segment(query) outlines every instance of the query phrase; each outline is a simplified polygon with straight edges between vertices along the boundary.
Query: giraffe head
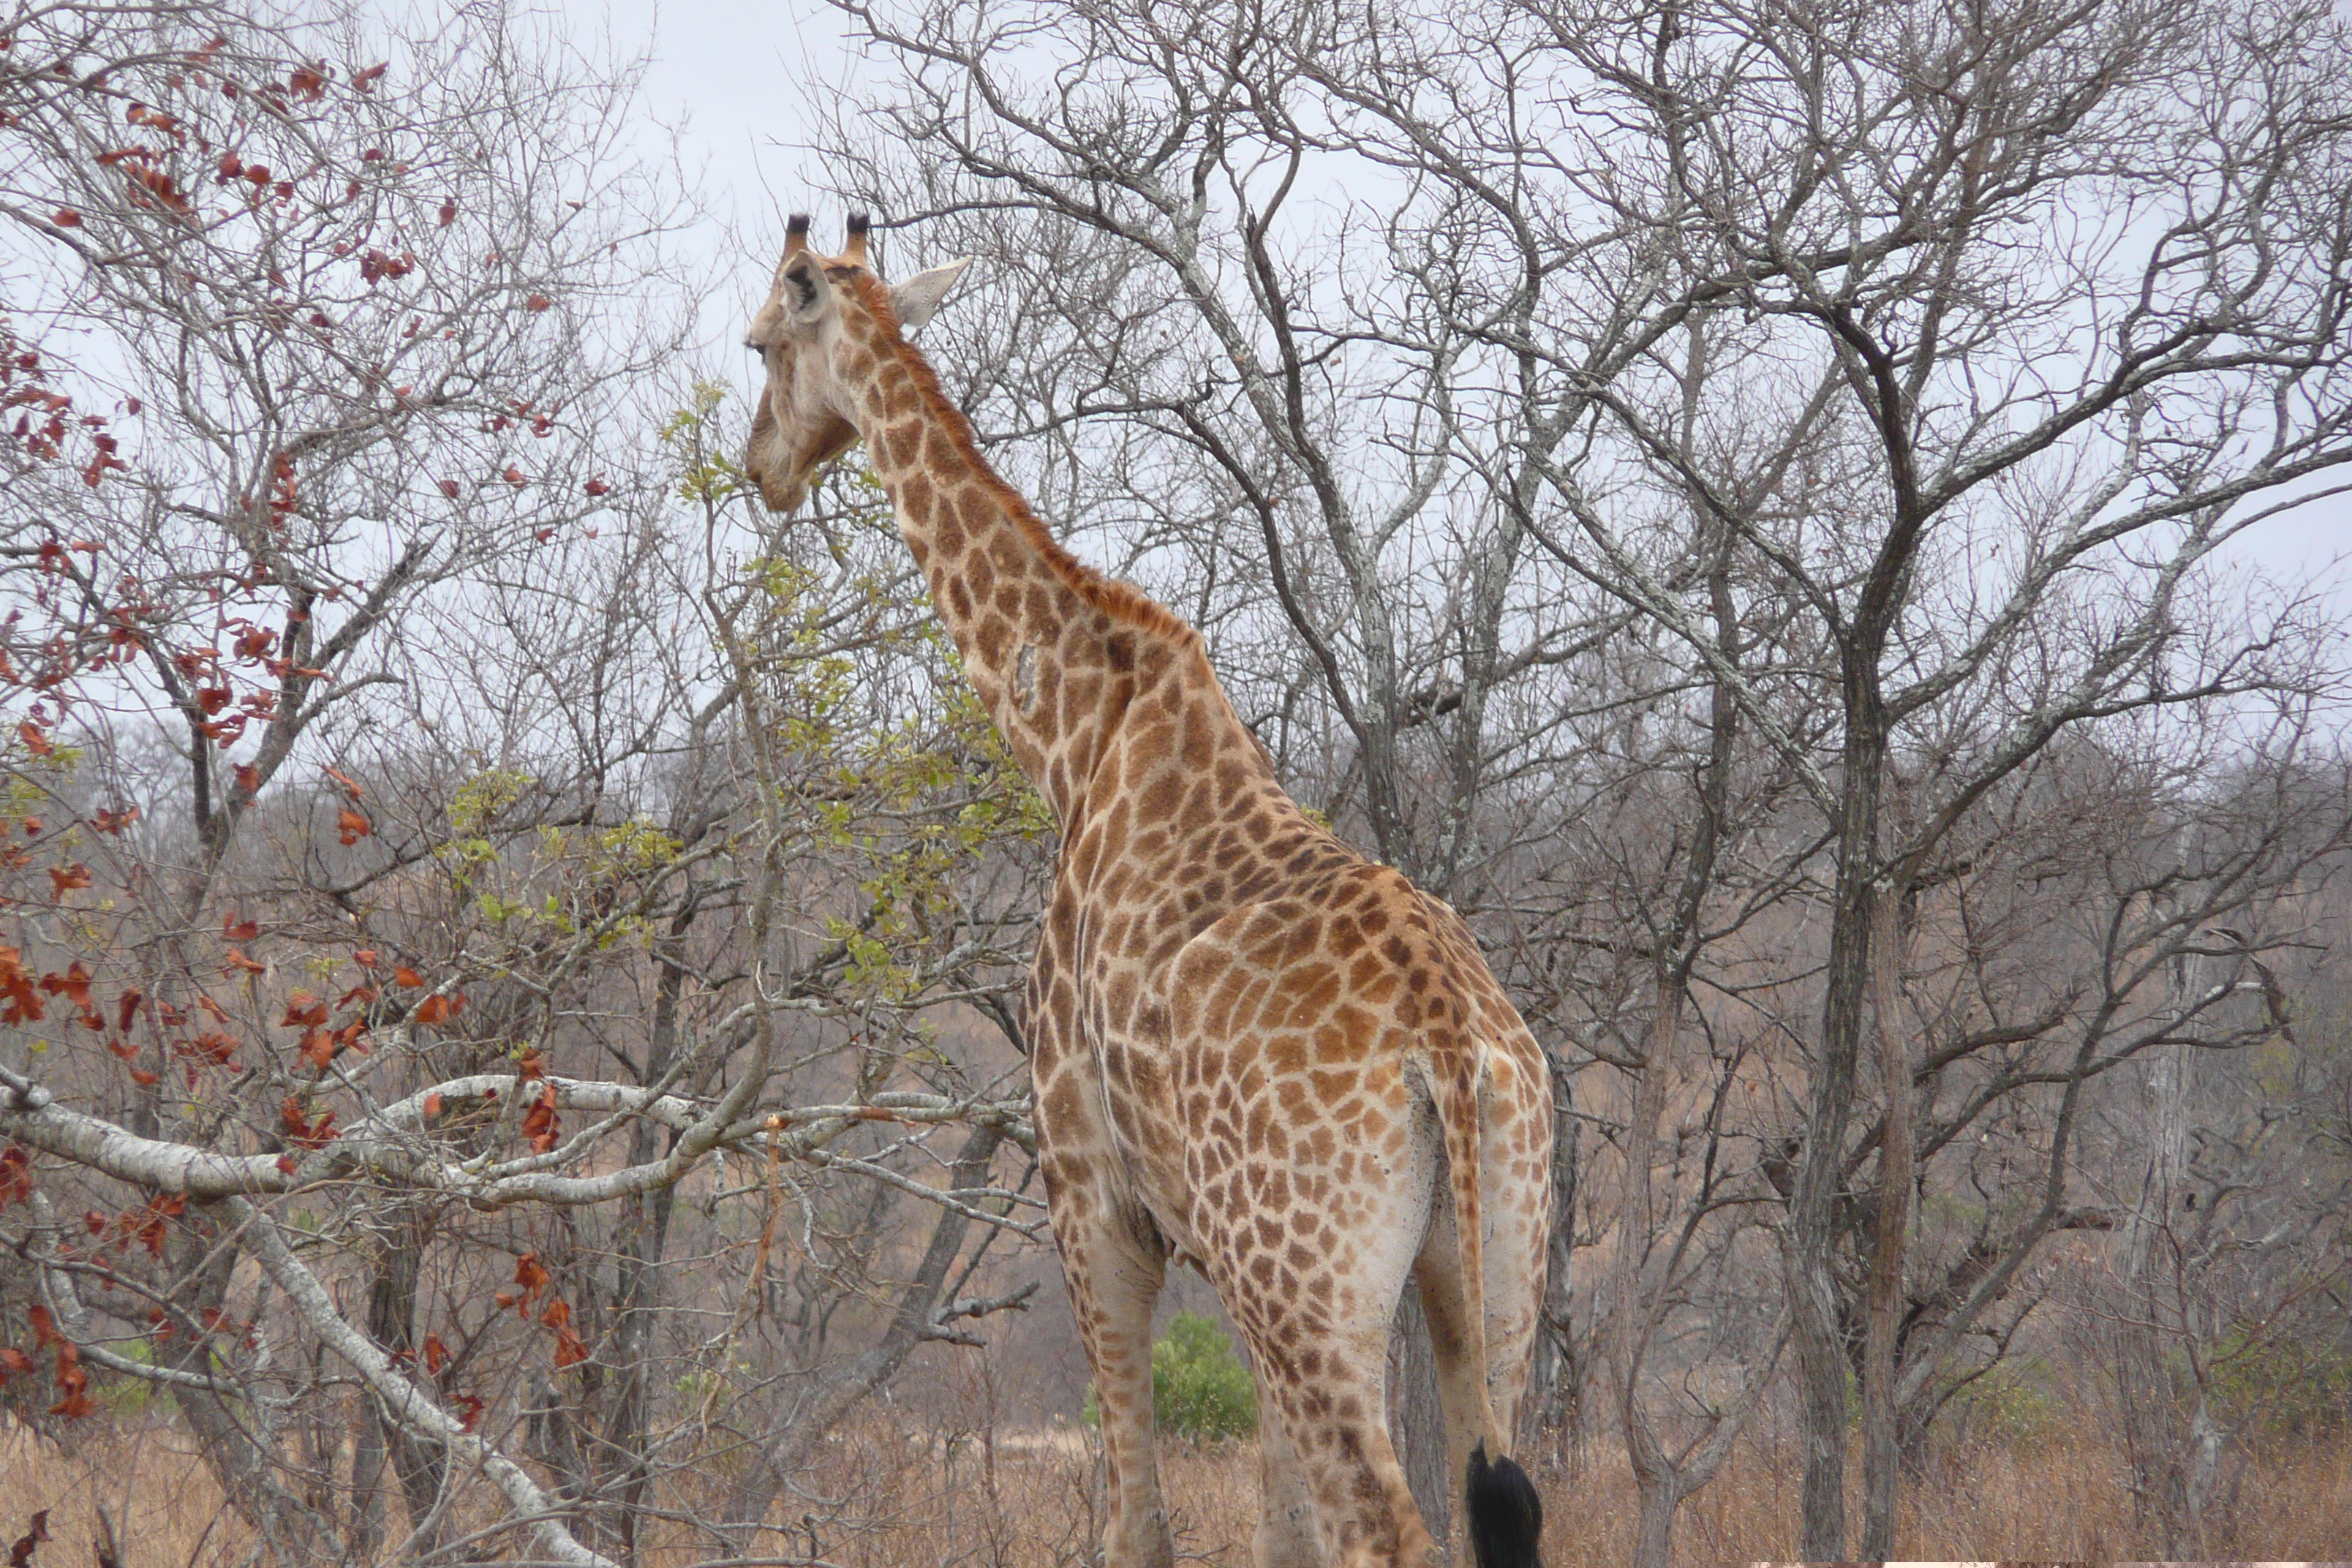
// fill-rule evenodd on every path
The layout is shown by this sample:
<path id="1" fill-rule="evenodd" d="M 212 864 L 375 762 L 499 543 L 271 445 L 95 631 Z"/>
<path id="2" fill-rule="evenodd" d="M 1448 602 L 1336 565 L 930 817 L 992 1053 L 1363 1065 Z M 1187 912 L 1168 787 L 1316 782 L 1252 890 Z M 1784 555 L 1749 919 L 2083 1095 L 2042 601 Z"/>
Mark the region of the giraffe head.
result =
<path id="1" fill-rule="evenodd" d="M 768 300 L 752 320 L 746 344 L 763 357 L 765 378 L 746 454 L 746 468 L 771 510 L 790 511 L 800 504 L 817 474 L 859 437 L 860 388 L 854 366 L 870 373 L 879 357 L 865 351 L 889 343 L 929 320 L 970 258 L 930 269 L 896 286 L 881 287 L 866 259 L 867 215 L 850 216 L 847 244 L 838 257 L 825 258 L 809 247 L 807 215 L 793 215 Z"/>

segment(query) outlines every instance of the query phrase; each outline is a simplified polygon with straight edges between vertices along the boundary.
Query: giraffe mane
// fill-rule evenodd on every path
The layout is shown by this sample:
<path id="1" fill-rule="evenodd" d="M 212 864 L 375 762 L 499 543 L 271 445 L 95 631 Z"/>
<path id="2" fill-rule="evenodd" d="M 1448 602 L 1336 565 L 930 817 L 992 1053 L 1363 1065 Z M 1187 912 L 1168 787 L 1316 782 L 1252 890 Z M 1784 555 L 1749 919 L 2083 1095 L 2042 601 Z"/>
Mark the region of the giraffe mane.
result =
<path id="1" fill-rule="evenodd" d="M 1064 547 L 1013 486 L 1005 481 L 980 449 L 969 419 L 946 395 L 926 356 L 905 338 L 885 285 L 868 269 L 856 268 L 848 279 L 866 310 L 890 329 L 884 339 L 909 373 L 927 413 L 949 434 L 992 498 L 1055 574 L 1089 605 L 1119 623 L 1200 652 L 1198 631 L 1176 614 L 1135 585 L 1108 576 L 1080 561 Z"/>

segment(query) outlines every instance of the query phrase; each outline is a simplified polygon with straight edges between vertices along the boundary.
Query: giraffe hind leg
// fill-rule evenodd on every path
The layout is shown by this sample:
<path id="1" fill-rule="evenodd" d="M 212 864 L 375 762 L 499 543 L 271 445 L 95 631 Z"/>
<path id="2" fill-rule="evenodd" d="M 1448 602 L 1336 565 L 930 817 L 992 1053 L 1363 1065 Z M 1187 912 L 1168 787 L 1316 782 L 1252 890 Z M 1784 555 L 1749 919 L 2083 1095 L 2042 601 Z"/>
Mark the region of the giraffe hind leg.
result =
<path id="1" fill-rule="evenodd" d="M 1535 1563 L 1542 1508 L 1531 1482 L 1510 1456 L 1517 1409 L 1525 1389 L 1543 1268 L 1538 1230 L 1493 1182 L 1482 1183 L 1484 1207 L 1498 1220 L 1486 1240 L 1481 1295 L 1486 1306 L 1482 1332 L 1473 1335 L 1454 1204 L 1442 1163 L 1432 1217 L 1413 1273 L 1430 1330 L 1446 1436 L 1447 1471 L 1462 1505 L 1465 1528 L 1456 1532 L 1454 1561 L 1463 1568 L 1521 1568 Z M 1490 1170 L 1508 1170 L 1507 1151 L 1487 1150 L 1483 1163 Z M 1484 1342 L 1484 1364 L 1472 1348 Z"/>
<path id="2" fill-rule="evenodd" d="M 1414 1264 L 1413 1278 L 1429 1330 L 1444 1426 L 1449 1485 L 1460 1487 L 1467 1476 L 1472 1456 L 1484 1438 L 1485 1404 L 1481 1384 L 1485 1372 L 1471 1353 L 1467 1303 L 1462 1287 L 1454 1217 L 1441 1176 L 1433 1216 L 1423 1248 Z M 1468 1530 L 1457 1529 L 1453 1560 L 1464 1568 L 1472 1562 Z"/>
<path id="3" fill-rule="evenodd" d="M 1340 1214 L 1293 1215 L 1291 1226 L 1235 1227 L 1219 1283 L 1229 1310 L 1248 1342 L 1261 1395 L 1261 1441 L 1281 1445 L 1267 1459 L 1271 1495 L 1256 1542 L 1262 1568 L 1434 1568 L 1435 1551 L 1390 1441 L 1386 1412 L 1387 1346 L 1394 1314 L 1429 1216 L 1433 1150 L 1419 1141 L 1398 1168 L 1366 1176 L 1360 1167 Z M 1303 1497 L 1313 1511 L 1313 1527 L 1304 1529 L 1286 1506 Z"/>
<path id="4" fill-rule="evenodd" d="M 1252 1541 L 1253 1568 L 1326 1568 L 1327 1558 L 1305 1476 L 1284 1436 L 1280 1418 L 1270 1408 L 1259 1426 L 1263 1510 Z"/>
<path id="5" fill-rule="evenodd" d="M 1386 1320 L 1362 1331 L 1299 1345 L 1269 1390 L 1271 1410 L 1261 1410 L 1262 1429 L 1269 1416 L 1276 1422 L 1299 1490 L 1310 1503 L 1320 1529 L 1314 1532 L 1318 1563 L 1338 1568 L 1435 1568 L 1436 1549 L 1415 1507 L 1388 1434 L 1384 1398 Z M 1296 1549 L 1305 1532 L 1286 1529 L 1283 1543 Z"/>

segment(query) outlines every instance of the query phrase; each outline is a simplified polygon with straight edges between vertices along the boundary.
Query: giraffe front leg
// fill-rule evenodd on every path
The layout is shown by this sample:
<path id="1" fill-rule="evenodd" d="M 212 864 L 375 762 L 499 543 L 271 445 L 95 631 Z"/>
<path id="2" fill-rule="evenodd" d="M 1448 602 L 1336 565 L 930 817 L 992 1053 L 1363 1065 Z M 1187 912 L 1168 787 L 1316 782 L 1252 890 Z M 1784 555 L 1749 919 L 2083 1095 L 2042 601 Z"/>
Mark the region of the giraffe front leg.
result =
<path id="1" fill-rule="evenodd" d="M 1172 1568 L 1174 1552 L 1156 1465 L 1150 1348 L 1152 1312 L 1164 1279 L 1164 1259 L 1155 1240 L 1137 1236 L 1102 1204 L 1078 1205 L 1056 1195 L 1054 1218 L 1071 1300 L 1092 1374 L 1108 1469 L 1109 1517 L 1104 1538 L 1103 1568 Z M 1084 1215 L 1065 1213 L 1082 1206 L 1089 1211 Z"/>

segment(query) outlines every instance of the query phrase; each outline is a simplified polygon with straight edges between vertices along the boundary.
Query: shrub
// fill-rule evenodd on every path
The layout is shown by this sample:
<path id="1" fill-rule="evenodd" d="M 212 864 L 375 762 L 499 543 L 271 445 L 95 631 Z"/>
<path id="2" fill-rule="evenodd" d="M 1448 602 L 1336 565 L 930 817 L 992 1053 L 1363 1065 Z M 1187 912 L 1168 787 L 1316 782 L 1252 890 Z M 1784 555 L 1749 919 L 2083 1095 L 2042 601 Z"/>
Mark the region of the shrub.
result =
<path id="1" fill-rule="evenodd" d="M 2225 1421 L 2251 1426 L 2269 1436 L 2299 1438 L 2326 1437 L 2343 1431 L 2352 1412 L 2352 1349 L 2343 1333 L 2262 1333 L 2244 1322 L 2233 1324 L 2207 1357 L 2211 1393 Z"/>
<path id="2" fill-rule="evenodd" d="M 2052 1369 L 2041 1357 L 2029 1355 L 2002 1360 L 1952 1397 L 1950 1415 L 1958 1418 L 1958 1431 L 1996 1438 L 2009 1444 L 2030 1444 L 2055 1436 L 2066 1422 L 2064 1408 L 2054 1392 Z"/>
<path id="3" fill-rule="evenodd" d="M 1202 1313 L 1180 1312 L 1171 1320 L 1167 1334 L 1154 1342 L 1151 1356 L 1156 1430 L 1200 1445 L 1255 1434 L 1257 1417 L 1254 1381 L 1226 1336 L 1211 1318 Z M 1090 1427 L 1099 1425 L 1099 1410 L 1094 1393 L 1089 1390 L 1081 1419 Z"/>
<path id="4" fill-rule="evenodd" d="M 1152 1358 L 1156 1427 L 1199 1444 L 1255 1434 L 1257 1417 L 1254 1381 L 1226 1336 L 1209 1316 L 1185 1311 L 1172 1319 L 1167 1335 L 1153 1344 Z"/>

